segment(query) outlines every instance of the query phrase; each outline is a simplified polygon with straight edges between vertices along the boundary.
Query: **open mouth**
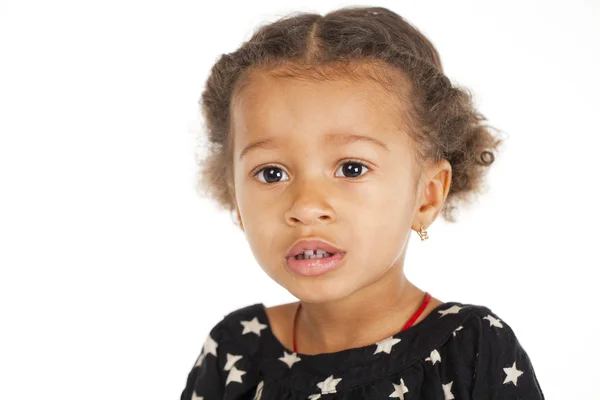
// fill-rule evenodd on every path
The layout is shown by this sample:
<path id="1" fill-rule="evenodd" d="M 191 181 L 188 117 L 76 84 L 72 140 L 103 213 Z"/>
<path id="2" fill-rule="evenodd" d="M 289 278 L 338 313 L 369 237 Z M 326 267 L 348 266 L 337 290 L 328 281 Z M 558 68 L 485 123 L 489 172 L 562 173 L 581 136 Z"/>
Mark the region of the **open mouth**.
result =
<path id="1" fill-rule="evenodd" d="M 314 259 L 328 258 L 334 256 L 334 253 L 332 253 L 324 251 L 316 250 L 318 251 L 308 251 L 300 253 L 297 255 L 293 257 L 297 260 Z"/>
<path id="2" fill-rule="evenodd" d="M 332 253 L 326 252 L 326 254 L 315 255 L 317 254 L 309 255 L 302 253 L 293 257 L 287 257 L 287 266 L 289 270 L 298 275 L 309 277 L 314 277 L 324 274 L 341 266 L 346 257 L 346 253 Z"/>

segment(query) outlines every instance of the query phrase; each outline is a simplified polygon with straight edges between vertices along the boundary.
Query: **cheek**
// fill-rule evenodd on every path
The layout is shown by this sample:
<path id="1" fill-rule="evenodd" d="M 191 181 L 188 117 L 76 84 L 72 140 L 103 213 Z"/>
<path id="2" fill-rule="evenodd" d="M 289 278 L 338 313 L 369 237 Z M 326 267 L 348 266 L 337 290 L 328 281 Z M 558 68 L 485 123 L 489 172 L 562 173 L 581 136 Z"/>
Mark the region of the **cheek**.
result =
<path id="1" fill-rule="evenodd" d="M 251 229 L 256 222 L 257 219 L 263 218 L 261 214 L 264 210 L 263 202 L 256 199 L 256 196 L 248 189 L 247 185 L 242 185 L 238 184 L 236 187 L 236 198 L 237 206 L 243 219 L 244 225 Z"/>
<path id="2" fill-rule="evenodd" d="M 276 263 L 277 254 L 271 250 L 269 248 L 268 244 L 270 240 L 269 238 L 264 236 L 265 235 L 261 228 L 247 234 L 247 240 L 254 258 L 261 268 L 269 275 L 271 275 L 271 271 Z"/>
<path id="3" fill-rule="evenodd" d="M 350 224 L 356 246 L 360 251 L 355 254 L 366 265 L 375 260 L 383 261 L 384 265 L 391 259 L 396 257 L 403 247 L 411 228 L 412 221 L 414 217 L 414 195 L 405 191 L 400 190 L 396 191 L 387 191 L 364 207 L 359 209 L 351 216 L 352 220 Z"/>
<path id="4" fill-rule="evenodd" d="M 277 233 L 281 231 L 281 227 L 277 226 L 269 215 L 262 215 L 260 210 L 255 209 L 257 204 L 249 204 L 245 210 L 248 214 L 243 218 L 247 242 L 254 257 L 261 267 L 266 271 L 275 268 L 283 258 L 287 244 L 283 243 Z"/>
<path id="5" fill-rule="evenodd" d="M 368 191 L 357 193 L 352 197 L 352 201 L 350 205 L 355 211 L 356 216 L 360 215 L 373 221 L 373 223 L 384 223 L 392 220 L 398 222 L 403 222 L 408 216 L 414 212 L 415 196 L 412 186 L 393 182 L 382 182 L 380 184 L 370 187 Z"/>

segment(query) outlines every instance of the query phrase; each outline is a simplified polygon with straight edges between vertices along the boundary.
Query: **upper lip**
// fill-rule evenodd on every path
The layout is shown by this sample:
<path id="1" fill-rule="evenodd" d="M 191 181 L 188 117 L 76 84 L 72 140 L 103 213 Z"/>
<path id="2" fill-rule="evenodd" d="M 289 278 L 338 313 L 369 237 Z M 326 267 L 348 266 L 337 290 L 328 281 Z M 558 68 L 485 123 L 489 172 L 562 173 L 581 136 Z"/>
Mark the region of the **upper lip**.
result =
<path id="1" fill-rule="evenodd" d="M 325 241 L 321 239 L 316 238 L 312 239 L 303 239 L 296 242 L 289 248 L 286 254 L 285 258 L 293 257 L 301 253 L 306 250 L 315 250 L 320 249 L 332 253 L 343 253 L 344 251 Z"/>

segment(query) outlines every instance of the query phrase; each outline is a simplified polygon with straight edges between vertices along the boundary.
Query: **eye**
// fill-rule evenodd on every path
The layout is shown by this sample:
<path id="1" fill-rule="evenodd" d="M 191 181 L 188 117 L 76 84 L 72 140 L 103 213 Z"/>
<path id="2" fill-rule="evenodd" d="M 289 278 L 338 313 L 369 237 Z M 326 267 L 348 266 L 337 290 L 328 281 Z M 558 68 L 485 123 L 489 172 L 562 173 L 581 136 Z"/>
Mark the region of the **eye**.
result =
<path id="1" fill-rule="evenodd" d="M 273 165 L 269 165 L 262 168 L 252 175 L 258 177 L 259 181 L 265 184 L 271 184 L 280 182 L 281 175 L 288 175 L 280 168 Z M 369 167 L 365 163 L 354 160 L 343 163 L 338 170 L 339 172 L 340 168 L 346 178 L 356 178 L 364 175 L 361 171 L 365 169 L 369 170 Z M 340 176 L 336 174 L 335 176 Z"/>
<path id="2" fill-rule="evenodd" d="M 277 179 L 282 177 L 282 173 L 285 174 L 281 168 L 274 166 L 270 165 L 261 169 L 254 174 L 254 176 L 258 176 L 260 182 L 267 184 L 274 183 L 278 183 Z M 261 175 L 264 177 L 265 181 L 260 180 Z M 267 173 L 263 175 L 263 171 Z"/>
<path id="3" fill-rule="evenodd" d="M 368 166 L 365 164 L 359 161 L 353 160 L 345 162 L 341 166 L 342 172 L 351 175 L 345 177 L 354 178 L 364 175 L 360 173 L 361 169 L 365 169 L 369 170 Z"/>

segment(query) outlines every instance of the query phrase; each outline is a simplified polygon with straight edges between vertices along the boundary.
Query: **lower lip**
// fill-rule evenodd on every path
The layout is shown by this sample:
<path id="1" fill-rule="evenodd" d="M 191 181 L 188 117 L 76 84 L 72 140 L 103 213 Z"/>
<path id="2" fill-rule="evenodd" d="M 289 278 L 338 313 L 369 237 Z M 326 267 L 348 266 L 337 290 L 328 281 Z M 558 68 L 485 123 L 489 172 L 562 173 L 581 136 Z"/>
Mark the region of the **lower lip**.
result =
<path id="1" fill-rule="evenodd" d="M 294 257 L 288 257 L 286 260 L 289 269 L 296 274 L 309 277 L 322 275 L 338 267 L 344 258 L 346 253 L 335 253 L 333 256 L 325 258 L 309 259 L 301 259 L 299 260 Z"/>

